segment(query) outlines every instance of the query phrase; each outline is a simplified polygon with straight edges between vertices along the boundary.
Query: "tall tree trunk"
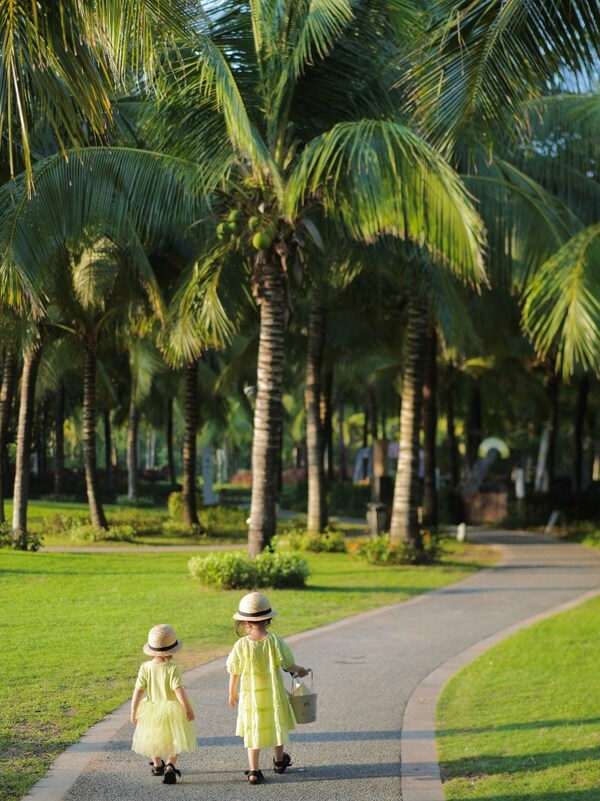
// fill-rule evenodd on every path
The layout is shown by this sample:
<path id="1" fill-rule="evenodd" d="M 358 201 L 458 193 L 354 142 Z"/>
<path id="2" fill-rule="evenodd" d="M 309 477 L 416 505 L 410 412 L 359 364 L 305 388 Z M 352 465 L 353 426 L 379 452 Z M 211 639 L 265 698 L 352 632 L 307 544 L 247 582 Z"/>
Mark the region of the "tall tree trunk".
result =
<path id="1" fill-rule="evenodd" d="M 175 490 L 176 484 L 176 475 L 174 451 L 174 440 L 173 436 L 174 432 L 173 417 L 173 398 L 169 397 L 167 403 L 167 428 L 166 432 L 168 463 L 168 468 L 171 488 Z"/>
<path id="2" fill-rule="evenodd" d="M 335 477 L 334 470 L 333 447 L 333 366 L 330 361 L 324 369 L 323 380 L 323 385 L 321 395 L 321 410 L 320 415 L 323 434 L 324 450 L 324 467 L 327 481 L 333 481 Z"/>
<path id="3" fill-rule="evenodd" d="M 129 421 L 127 433 L 127 452 L 126 459 L 128 478 L 128 499 L 133 500 L 137 499 L 139 492 L 139 475 L 138 452 L 139 422 L 139 407 L 137 401 L 137 378 L 132 374 L 131 377 L 129 409 Z"/>
<path id="4" fill-rule="evenodd" d="M 199 360 L 193 362 L 186 367 L 185 396 L 185 426 L 183 446 L 183 478 L 182 483 L 183 521 L 186 526 L 199 526 L 196 498 L 196 471 L 197 451 L 196 442 L 198 426 L 198 368 Z"/>
<path id="5" fill-rule="evenodd" d="M 21 392 L 17 436 L 17 441 L 15 475 L 13 499 L 13 518 L 12 525 L 13 537 L 22 549 L 27 550 L 27 512 L 29 488 L 32 437 L 33 429 L 35 389 L 39 364 L 41 357 L 41 346 L 34 348 L 25 352 L 21 382 Z"/>
<path id="6" fill-rule="evenodd" d="M 308 488 L 307 530 L 312 534 L 322 532 L 327 524 L 327 511 L 324 463 L 324 441 L 320 410 L 321 392 L 321 378 L 325 340 L 326 310 L 325 304 L 320 292 L 315 290 L 309 320 L 305 392 Z"/>
<path id="7" fill-rule="evenodd" d="M 467 419 L 467 459 L 468 469 L 472 470 L 478 458 L 478 449 L 483 437 L 482 425 L 482 404 L 481 387 L 477 379 L 472 378 L 470 388 L 469 405 Z"/>
<path id="8" fill-rule="evenodd" d="M 66 402 L 66 388 L 64 379 L 62 377 L 58 382 L 55 399 L 55 413 L 54 417 L 55 439 L 54 480 L 54 495 L 61 495 L 64 491 L 65 467 L 64 434 L 64 426 Z"/>
<path id="9" fill-rule="evenodd" d="M 548 493 L 552 495 L 555 476 L 558 431 L 559 419 L 559 393 L 560 379 L 553 369 L 547 378 L 546 390 L 549 406 L 549 437 L 547 459 Z"/>
<path id="10" fill-rule="evenodd" d="M 425 305 L 416 291 L 409 306 L 405 350 L 405 362 L 400 422 L 398 467 L 397 468 L 390 532 L 390 542 L 397 544 L 405 543 L 413 545 L 418 551 L 421 547 L 418 516 L 419 496 L 419 437 L 421 413 L 423 374 L 423 355 L 428 318 L 428 313 Z"/>
<path id="11" fill-rule="evenodd" d="M 110 410 L 106 407 L 103 412 L 104 426 L 105 456 L 105 487 L 107 492 L 112 493 L 114 488 L 113 473 L 112 446 L 112 428 Z"/>
<path id="12" fill-rule="evenodd" d="M 260 309 L 260 325 L 252 455 L 252 482 L 251 511 L 248 538 L 248 552 L 251 557 L 258 555 L 268 544 L 276 531 L 276 513 L 279 452 L 283 423 L 282 399 L 286 314 L 286 292 L 283 269 L 278 257 L 271 251 L 259 251 L 255 257 L 253 275 L 255 297 Z"/>
<path id="13" fill-rule="evenodd" d="M 458 441 L 456 434 L 454 408 L 455 368 L 449 364 L 447 379 L 445 385 L 446 415 L 449 457 L 450 477 L 450 483 L 452 490 L 456 490 L 460 481 L 459 456 Z"/>
<path id="14" fill-rule="evenodd" d="M 84 347 L 84 379 L 83 422 L 84 458 L 87 496 L 92 526 L 98 533 L 109 528 L 100 497 L 97 472 L 96 425 L 97 420 L 96 409 L 96 356 L 93 343 L 85 342 Z"/>
<path id="15" fill-rule="evenodd" d="M 424 471 L 423 524 L 436 530 L 438 523 L 438 504 L 436 480 L 436 469 L 437 465 L 436 456 L 437 448 L 436 444 L 437 424 L 437 335 L 434 324 L 430 321 L 427 333 L 424 366 L 423 401 L 424 460 Z"/>
<path id="16" fill-rule="evenodd" d="M 344 436 L 344 403 L 342 399 L 340 399 L 337 404 L 338 429 L 339 451 L 339 477 L 341 481 L 348 481 L 348 476 L 347 451 Z"/>
<path id="17" fill-rule="evenodd" d="M 14 348 L 8 347 L 6 351 L 3 365 L 2 384 L 0 390 L 0 522 L 5 522 L 4 500 L 8 483 L 6 450 L 8 431 L 15 390 L 17 369 L 17 354 Z"/>
<path id="18" fill-rule="evenodd" d="M 577 400 L 575 411 L 574 428 L 573 455 L 573 477 L 572 488 L 574 493 L 580 493 L 583 488 L 583 459 L 584 431 L 588 400 L 590 382 L 588 376 L 584 374 L 579 381 Z"/>

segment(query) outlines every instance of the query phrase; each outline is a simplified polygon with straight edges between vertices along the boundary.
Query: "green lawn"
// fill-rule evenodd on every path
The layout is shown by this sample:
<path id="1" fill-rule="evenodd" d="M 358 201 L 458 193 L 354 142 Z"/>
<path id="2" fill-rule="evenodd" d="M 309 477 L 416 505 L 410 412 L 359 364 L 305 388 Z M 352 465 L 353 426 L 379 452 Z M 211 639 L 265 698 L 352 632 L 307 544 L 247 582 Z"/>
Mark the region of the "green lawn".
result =
<path id="1" fill-rule="evenodd" d="M 0 744 L 0 800 L 17 800 L 42 776 L 53 759 L 96 721 L 130 697 L 148 629 L 159 622 L 171 622 L 185 643 L 179 662 L 187 669 L 228 651 L 235 639 L 231 617 L 241 592 L 204 590 L 187 574 L 188 553 L 27 553 L 4 550 L 0 552 L 0 622 L 8 647 L 4 651 L 1 689 Z M 281 613 L 276 622 L 276 630 L 285 635 L 333 621 L 360 611 L 396 602 L 458 580 L 490 559 L 490 552 L 480 546 L 453 544 L 444 564 L 431 567 L 374 567 L 340 553 L 308 556 L 313 574 L 306 590 L 271 591 L 270 596 Z"/>
<path id="2" fill-rule="evenodd" d="M 491 649 L 457 674 L 444 689 L 438 708 L 438 745 L 446 798 L 451 801 L 598 801 L 600 794 L 600 603 L 598 599 L 539 623 Z"/>

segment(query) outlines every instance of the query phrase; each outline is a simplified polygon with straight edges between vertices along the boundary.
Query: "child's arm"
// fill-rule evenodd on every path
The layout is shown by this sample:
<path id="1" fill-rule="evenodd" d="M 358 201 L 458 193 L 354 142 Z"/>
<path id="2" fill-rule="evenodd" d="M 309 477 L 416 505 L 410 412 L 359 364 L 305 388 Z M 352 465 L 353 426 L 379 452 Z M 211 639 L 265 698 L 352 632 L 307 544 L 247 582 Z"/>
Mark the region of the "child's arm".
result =
<path id="1" fill-rule="evenodd" d="M 135 688 L 132 698 L 131 705 L 130 722 L 137 725 L 137 710 L 142 697 L 145 691 L 141 688 Z"/>
<path id="2" fill-rule="evenodd" d="M 239 701 L 239 697 L 236 690 L 239 678 L 240 675 L 230 674 L 229 685 L 229 693 L 228 704 L 230 708 L 234 708 Z"/>
<path id="3" fill-rule="evenodd" d="M 183 707 L 185 711 L 187 721 L 193 721 L 195 718 L 195 714 L 185 690 L 183 687 L 175 688 L 175 694 L 179 702 Z"/>
<path id="4" fill-rule="evenodd" d="M 285 669 L 288 673 L 295 674 L 295 675 L 301 678 L 307 676 L 311 668 L 306 668 L 294 663 Z"/>

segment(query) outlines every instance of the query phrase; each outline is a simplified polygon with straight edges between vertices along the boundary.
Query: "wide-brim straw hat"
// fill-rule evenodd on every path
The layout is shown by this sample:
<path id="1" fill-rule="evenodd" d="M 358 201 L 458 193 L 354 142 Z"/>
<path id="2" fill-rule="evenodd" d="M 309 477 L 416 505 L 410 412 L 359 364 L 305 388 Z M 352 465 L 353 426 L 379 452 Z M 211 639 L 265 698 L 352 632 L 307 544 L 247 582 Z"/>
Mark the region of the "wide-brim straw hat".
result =
<path id="1" fill-rule="evenodd" d="M 181 648 L 183 643 L 178 639 L 174 630 L 170 625 L 164 624 L 160 624 L 153 627 L 148 634 L 148 641 L 143 647 L 143 652 L 150 656 L 168 656 L 173 654 Z"/>
<path id="2" fill-rule="evenodd" d="M 257 592 L 253 592 L 243 597 L 240 602 L 238 611 L 232 615 L 234 619 L 240 621 L 257 622 L 273 618 L 278 613 L 271 608 L 270 602 L 267 596 Z"/>

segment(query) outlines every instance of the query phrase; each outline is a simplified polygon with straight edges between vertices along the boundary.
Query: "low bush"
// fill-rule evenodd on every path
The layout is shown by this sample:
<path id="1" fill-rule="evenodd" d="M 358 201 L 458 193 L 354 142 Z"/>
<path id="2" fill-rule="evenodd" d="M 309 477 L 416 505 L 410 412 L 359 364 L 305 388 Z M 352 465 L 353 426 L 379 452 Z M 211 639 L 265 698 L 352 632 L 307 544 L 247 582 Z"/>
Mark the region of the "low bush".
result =
<path id="1" fill-rule="evenodd" d="M 42 544 L 42 538 L 36 533 L 20 531 L 12 533 L 12 527 L 8 522 L 0 523 L 0 547 L 12 548 L 16 550 L 29 551 L 38 551 Z"/>
<path id="2" fill-rule="evenodd" d="M 169 516 L 173 519 L 178 520 L 182 518 L 183 512 L 183 493 L 176 491 L 169 494 L 167 505 Z M 203 497 L 202 493 L 197 491 L 196 494 L 196 504 L 197 508 L 201 507 L 203 503 Z"/>
<path id="3" fill-rule="evenodd" d="M 289 549 L 302 552 L 312 552 L 316 553 L 321 552 L 335 552 L 342 553 L 346 551 L 346 543 L 343 534 L 330 528 L 319 534 L 311 534 L 305 529 L 300 527 L 287 530 L 273 539 L 272 544 L 275 549 Z"/>
<path id="4" fill-rule="evenodd" d="M 422 531 L 419 545 L 411 543 L 391 544 L 389 540 L 389 535 L 385 534 L 354 542 L 349 548 L 350 555 L 365 560 L 371 564 L 382 565 L 398 565 L 402 564 L 411 565 L 431 564 L 439 560 L 443 552 L 443 542 L 441 538 L 426 531 Z"/>
<path id="5" fill-rule="evenodd" d="M 258 587 L 284 588 L 289 587 L 303 587 L 310 573 L 307 561 L 295 554 L 288 555 L 264 552 L 251 561 L 247 554 L 239 552 L 221 552 L 205 555 L 192 557 L 188 563 L 189 573 L 206 586 L 222 589 L 251 589 Z"/>

